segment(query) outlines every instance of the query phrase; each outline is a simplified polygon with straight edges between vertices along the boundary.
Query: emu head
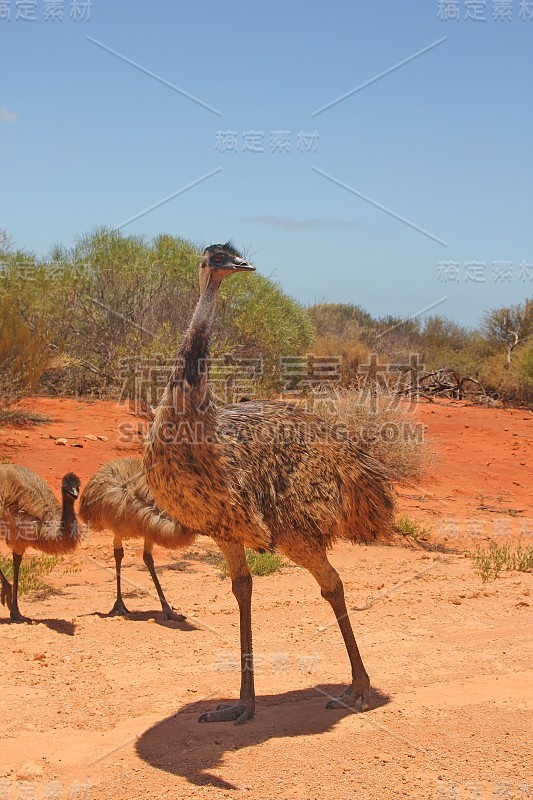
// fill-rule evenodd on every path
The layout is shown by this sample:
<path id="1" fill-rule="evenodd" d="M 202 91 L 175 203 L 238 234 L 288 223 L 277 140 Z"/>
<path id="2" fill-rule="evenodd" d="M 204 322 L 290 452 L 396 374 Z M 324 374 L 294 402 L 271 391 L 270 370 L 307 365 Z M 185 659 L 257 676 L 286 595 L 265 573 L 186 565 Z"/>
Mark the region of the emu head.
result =
<path id="1" fill-rule="evenodd" d="M 245 260 L 241 254 L 236 250 L 229 241 L 225 244 L 214 244 L 207 247 L 204 251 L 200 265 L 199 272 L 200 288 L 203 289 L 210 283 L 214 282 L 217 287 L 224 278 L 237 272 L 244 271 L 248 272 L 255 271 L 255 267 Z"/>
<path id="2" fill-rule="evenodd" d="M 74 473 L 70 472 L 65 475 L 62 480 L 61 490 L 63 497 L 67 496 L 76 499 L 78 498 L 80 485 L 80 479 Z"/>

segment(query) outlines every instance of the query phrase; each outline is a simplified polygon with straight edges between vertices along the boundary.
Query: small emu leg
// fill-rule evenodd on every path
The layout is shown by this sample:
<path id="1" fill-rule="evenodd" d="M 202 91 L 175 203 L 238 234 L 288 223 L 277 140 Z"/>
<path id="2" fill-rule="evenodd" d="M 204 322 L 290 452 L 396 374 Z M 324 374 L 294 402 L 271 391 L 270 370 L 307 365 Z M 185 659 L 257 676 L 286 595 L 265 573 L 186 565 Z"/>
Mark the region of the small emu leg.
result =
<path id="1" fill-rule="evenodd" d="M 114 554 L 116 569 L 116 585 L 117 597 L 114 605 L 109 614 L 109 616 L 124 616 L 130 613 L 124 604 L 121 592 L 121 565 L 124 555 L 124 551 L 122 545 L 118 546 L 115 540 Z"/>
<path id="2" fill-rule="evenodd" d="M 240 615 L 241 682 L 240 699 L 237 705 L 220 705 L 216 711 L 203 713 L 199 718 L 199 722 L 235 721 L 235 725 L 240 725 L 253 718 L 255 711 L 255 696 L 253 662 L 251 613 L 252 579 L 246 559 L 244 547 L 239 543 L 225 543 L 217 542 L 226 560 L 232 581 L 232 590 L 238 602 Z"/>
<path id="3" fill-rule="evenodd" d="M 326 704 L 326 708 L 353 708 L 360 698 L 362 712 L 369 709 L 370 682 L 361 657 L 351 625 L 344 597 L 343 584 L 337 572 L 329 562 L 325 550 L 320 551 L 308 552 L 300 548 L 284 547 L 283 551 L 296 563 L 309 571 L 320 585 L 322 597 L 330 603 L 340 628 L 350 661 L 352 673 L 352 685 L 337 699 L 333 699 Z"/>
<path id="4" fill-rule="evenodd" d="M 18 607 L 18 594 L 19 572 L 20 566 L 22 559 L 22 555 L 17 553 L 13 552 L 13 588 L 10 615 L 10 621 L 17 623 L 31 623 L 31 619 L 22 615 L 21 614 Z"/>
<path id="5" fill-rule="evenodd" d="M 152 555 L 153 543 L 145 540 L 143 556 L 143 560 L 150 573 L 162 606 L 163 619 L 166 621 L 175 621 L 182 622 L 186 620 L 186 617 L 174 611 L 170 606 L 166 599 L 155 570 L 154 560 Z"/>
<path id="6" fill-rule="evenodd" d="M 8 610 L 11 611 L 13 607 L 12 596 L 12 589 L 11 585 L 4 575 L 0 569 L 0 584 L 1 582 L 0 599 L 2 605 L 7 605 Z"/>

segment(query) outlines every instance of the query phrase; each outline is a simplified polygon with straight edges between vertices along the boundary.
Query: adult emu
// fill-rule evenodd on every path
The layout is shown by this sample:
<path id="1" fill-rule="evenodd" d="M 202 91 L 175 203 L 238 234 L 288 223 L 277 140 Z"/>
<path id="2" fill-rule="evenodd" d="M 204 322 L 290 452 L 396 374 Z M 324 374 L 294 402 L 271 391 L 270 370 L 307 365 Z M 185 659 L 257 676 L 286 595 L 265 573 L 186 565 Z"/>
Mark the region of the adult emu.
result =
<path id="1" fill-rule="evenodd" d="M 157 504 L 183 525 L 198 529 L 214 538 L 226 558 L 240 612 L 241 684 L 240 702 L 201 715 L 200 721 L 235 720 L 237 725 L 253 717 L 255 710 L 254 676 L 250 666 L 252 650 L 251 604 L 252 580 L 245 556 L 245 546 L 260 550 L 277 550 L 311 572 L 321 587 L 322 596 L 332 605 L 351 661 L 352 683 L 338 700 L 327 703 L 328 707 L 353 707 L 360 698 L 363 710 L 368 709 L 370 684 L 355 639 L 346 608 L 342 582 L 327 558 L 326 551 L 338 537 L 360 543 L 391 537 L 394 501 L 391 485 L 382 466 L 351 441 L 316 416 L 280 401 L 253 401 L 217 408 L 213 402 L 205 364 L 218 289 L 224 277 L 243 271 L 255 270 L 229 243 L 205 248 L 199 269 L 200 299 L 178 350 L 176 363 L 155 415 L 144 448 L 145 475 Z"/>
<path id="2" fill-rule="evenodd" d="M 0 468 L 0 533 L 13 553 L 13 589 L 4 575 L 0 573 L 2 603 L 8 604 L 11 622 L 32 622 L 29 618 L 22 616 L 18 606 L 18 589 L 20 564 L 27 548 L 31 547 L 45 553 L 58 555 L 73 551 L 79 543 L 80 531 L 74 510 L 74 504 L 79 492 L 80 480 L 74 473 L 68 473 L 63 477 L 61 486 L 62 504 L 58 503 L 47 483 L 38 475 L 27 467 L 14 464 L 2 464 Z"/>

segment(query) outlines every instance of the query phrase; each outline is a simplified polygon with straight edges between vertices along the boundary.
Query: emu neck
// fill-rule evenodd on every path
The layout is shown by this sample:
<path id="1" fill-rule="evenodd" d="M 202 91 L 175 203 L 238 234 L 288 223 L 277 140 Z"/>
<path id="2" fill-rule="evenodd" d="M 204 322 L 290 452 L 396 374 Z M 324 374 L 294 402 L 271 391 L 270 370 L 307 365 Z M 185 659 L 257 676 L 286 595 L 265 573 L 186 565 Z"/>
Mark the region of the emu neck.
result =
<path id="1" fill-rule="evenodd" d="M 74 507 L 74 499 L 68 495 L 64 494 L 62 498 L 61 532 L 61 539 L 76 538 L 77 528 L 77 522 Z"/>
<path id="2" fill-rule="evenodd" d="M 207 371 L 207 360 L 209 353 L 209 340 L 213 322 L 218 285 L 211 277 L 202 291 L 190 324 L 184 336 L 177 353 L 177 362 L 173 370 L 162 404 L 173 415 L 186 415 L 188 419 L 200 415 L 204 418 L 210 404 L 211 396 Z"/>
<path id="3" fill-rule="evenodd" d="M 216 523 L 221 513 L 220 509 L 227 495 L 227 489 L 224 485 L 217 444 L 216 415 L 209 384 L 206 360 L 218 286 L 216 280 L 210 280 L 202 289 L 199 301 L 188 329 L 184 336 L 178 351 L 176 365 L 155 414 L 144 449 L 144 461 L 146 478 L 157 504 L 179 522 L 194 530 L 206 531 Z"/>
<path id="4" fill-rule="evenodd" d="M 199 383 L 201 376 L 206 374 L 205 360 L 209 352 L 209 339 L 213 322 L 218 286 L 210 279 L 201 294 L 190 324 L 178 351 L 178 355 L 183 362 L 183 377 L 192 388 Z"/>
<path id="5" fill-rule="evenodd" d="M 210 275 L 208 282 L 202 290 L 196 307 L 188 329 L 187 334 L 194 336 L 198 334 L 210 335 L 213 322 L 216 301 L 219 285 Z M 179 351 L 183 352 L 185 343 L 183 343 Z"/>

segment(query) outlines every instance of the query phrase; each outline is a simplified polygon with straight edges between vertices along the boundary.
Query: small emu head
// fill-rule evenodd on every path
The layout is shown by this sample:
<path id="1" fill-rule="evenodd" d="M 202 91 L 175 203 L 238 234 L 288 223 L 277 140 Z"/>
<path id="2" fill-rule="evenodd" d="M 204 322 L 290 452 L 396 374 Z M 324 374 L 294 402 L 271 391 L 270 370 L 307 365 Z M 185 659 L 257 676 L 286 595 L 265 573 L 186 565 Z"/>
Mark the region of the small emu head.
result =
<path id="1" fill-rule="evenodd" d="M 63 497 L 68 496 L 72 498 L 77 499 L 79 494 L 80 480 L 76 474 L 69 472 L 63 477 L 62 482 L 61 489 Z"/>
<path id="2" fill-rule="evenodd" d="M 219 283 L 228 275 L 241 271 L 255 271 L 255 267 L 245 260 L 239 251 L 229 242 L 222 244 L 214 244 L 209 246 L 204 251 L 200 265 L 200 282 L 201 286 L 207 285 L 209 281 L 214 279 Z"/>

